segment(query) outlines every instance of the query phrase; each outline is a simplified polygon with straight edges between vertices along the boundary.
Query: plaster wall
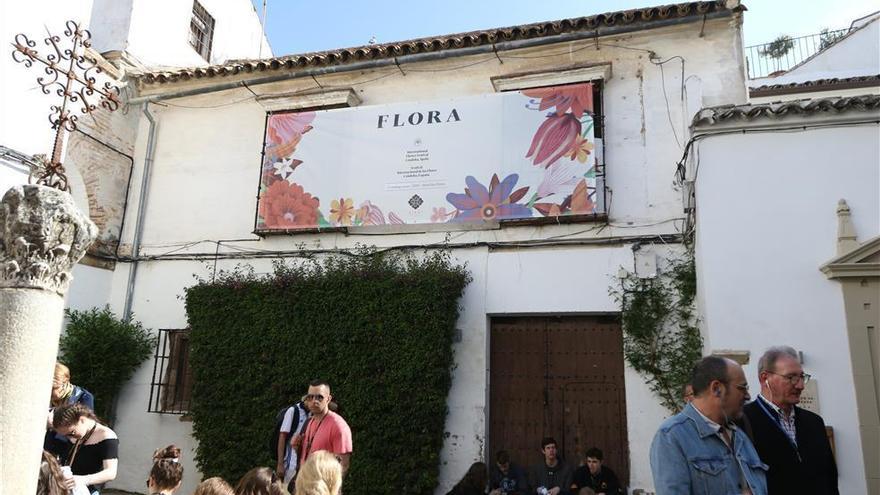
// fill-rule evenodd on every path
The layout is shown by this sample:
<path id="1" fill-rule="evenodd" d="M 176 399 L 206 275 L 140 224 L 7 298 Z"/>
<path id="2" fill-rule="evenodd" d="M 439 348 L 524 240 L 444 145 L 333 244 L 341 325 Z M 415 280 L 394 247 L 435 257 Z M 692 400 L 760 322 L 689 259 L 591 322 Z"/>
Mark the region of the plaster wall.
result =
<path id="1" fill-rule="evenodd" d="M 221 63 L 229 59 L 245 59 L 271 56 L 271 50 L 262 30 L 258 14 L 249 0 L 202 0 L 201 4 L 215 20 L 215 26 L 210 61 L 205 61 L 189 43 L 190 29 L 193 7 L 192 1 L 168 0 L 125 0 L 131 7 L 132 12 L 126 47 L 130 54 L 148 67 L 172 66 L 203 66 Z"/>
<path id="2" fill-rule="evenodd" d="M 675 233 L 682 223 L 681 193 L 672 186 L 675 163 L 680 157 L 691 115 L 701 106 L 747 100 L 737 19 L 707 22 L 702 37 L 699 23 L 601 40 L 598 49 L 593 39 L 502 53 L 503 65 L 492 53 L 427 63 L 401 65 L 403 73 L 396 67 L 317 77 L 322 86 L 354 87 L 365 105 L 493 93 L 490 77 L 529 71 L 556 71 L 573 65 L 612 62 L 612 77 L 604 83 L 605 155 L 609 193 L 609 225 L 585 224 L 538 225 L 444 232 L 330 233 L 268 236 L 262 239 L 252 235 L 266 110 L 244 89 L 171 100 L 150 107 L 158 122 L 155 153 L 145 212 L 141 255 L 235 253 L 242 249 L 283 250 L 316 248 L 349 249 L 359 243 L 384 247 L 440 244 L 477 243 L 478 247 L 452 248 L 456 259 L 466 263 L 474 278 L 462 300 L 461 341 L 455 344 L 456 361 L 446 429 L 451 434 L 442 451 L 439 493 L 445 493 L 474 460 L 483 459 L 486 432 L 488 325 L 490 316 L 517 313 L 587 313 L 617 310 L 607 290 L 620 266 L 632 269 L 631 242 L 621 237 Z M 191 426 L 175 417 L 145 413 L 152 367 L 148 362 L 136 374 L 120 401 L 117 430 L 123 439 L 121 456 L 129 460 L 112 486 L 128 490 L 140 489 L 151 447 L 173 442 L 185 449 L 184 462 L 193 467 Z M 186 325 L 185 307 L 178 297 L 193 281 L 192 274 L 209 275 L 204 261 L 157 261 L 141 262 L 134 289 L 133 313 L 149 328 L 180 328 Z M 626 369 L 627 413 L 631 454 L 631 487 L 652 488 L 646 446 L 666 413 L 656 402 L 641 377 Z M 583 241 L 584 245 L 494 250 L 479 243 L 562 239 Z M 135 145 L 132 191 L 137 191 L 143 178 L 147 125 L 141 118 Z M 252 87 L 259 94 L 291 93 L 316 87 L 311 77 Z M 110 304 L 119 313 L 124 303 L 129 264 L 118 264 L 113 276 Z M 133 236 L 138 197 L 132 192 L 121 237 L 124 253 Z M 142 88 L 146 93 L 157 90 L 176 91 L 207 83 L 202 81 Z M 677 56 L 684 58 L 684 79 L 680 59 L 674 58 L 660 66 L 648 61 L 649 50 L 662 60 Z M 198 478 L 193 468 L 180 491 L 191 491 Z M 267 260 L 245 260 L 259 271 L 269 271 Z M 244 260 L 219 260 L 219 269 Z M 660 254 L 665 248 L 658 240 L 653 248 Z M 229 82 L 237 78 L 216 78 L 215 82 Z"/>
<path id="3" fill-rule="evenodd" d="M 756 366 L 758 358 L 769 346 L 787 344 L 803 352 L 805 370 L 816 378 L 821 416 L 834 429 L 841 493 L 865 493 L 866 485 L 843 299 L 839 282 L 827 279 L 818 268 L 836 255 L 836 202 L 843 197 L 851 207 L 856 231 L 862 240 L 876 236 L 880 227 L 880 139 L 876 124 L 859 126 L 716 136 L 703 140 L 697 150 L 699 169 L 696 188 L 698 288 L 704 334 L 711 349 L 749 350 L 752 359 L 745 369 L 753 394 L 760 390 Z M 800 125 L 816 121 L 787 119 L 771 126 Z M 870 117 L 854 111 L 847 116 L 853 120 Z M 767 125 L 765 121 L 756 121 L 754 126 Z"/>

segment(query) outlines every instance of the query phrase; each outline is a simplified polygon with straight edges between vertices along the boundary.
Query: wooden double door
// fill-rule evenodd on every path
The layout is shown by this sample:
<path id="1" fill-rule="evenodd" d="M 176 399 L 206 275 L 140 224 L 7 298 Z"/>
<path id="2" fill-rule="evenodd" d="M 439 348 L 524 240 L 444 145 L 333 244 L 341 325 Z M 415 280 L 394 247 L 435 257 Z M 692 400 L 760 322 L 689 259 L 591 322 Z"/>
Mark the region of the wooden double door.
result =
<path id="1" fill-rule="evenodd" d="M 576 466 L 581 462 L 586 449 L 596 446 L 604 452 L 605 464 L 616 472 L 623 485 L 629 484 L 629 459 L 624 381 L 624 365 L 621 327 L 617 316 L 593 315 L 589 316 L 540 316 L 491 318 L 490 365 L 489 453 L 491 458 L 497 450 L 507 450 L 516 464 L 526 467 L 541 461 L 540 444 L 543 437 L 553 437 L 557 442 L 560 453 L 566 461 Z"/>

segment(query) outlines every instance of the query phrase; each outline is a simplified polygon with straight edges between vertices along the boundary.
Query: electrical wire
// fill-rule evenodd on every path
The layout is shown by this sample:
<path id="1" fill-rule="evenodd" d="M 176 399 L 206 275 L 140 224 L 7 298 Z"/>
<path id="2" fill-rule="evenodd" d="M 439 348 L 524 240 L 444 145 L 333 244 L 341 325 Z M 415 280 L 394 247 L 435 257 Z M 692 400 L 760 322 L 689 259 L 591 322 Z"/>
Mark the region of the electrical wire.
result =
<path id="1" fill-rule="evenodd" d="M 456 71 L 490 62 L 496 59 L 501 63 L 506 59 L 515 59 L 530 60 L 566 56 L 589 49 L 603 46 L 647 53 L 652 57 L 656 57 L 656 53 L 651 50 L 612 43 L 598 42 L 587 40 L 581 40 L 584 46 L 562 52 L 537 55 L 513 55 L 496 52 L 490 57 L 458 66 L 439 69 L 407 68 L 407 72 L 438 73 Z M 276 94 L 257 94 L 243 81 L 242 86 L 253 94 L 249 96 L 235 101 L 203 106 L 172 103 L 165 101 L 155 103 L 162 106 L 189 109 L 208 109 L 219 108 L 238 104 L 260 98 L 270 98 L 274 96 L 289 96 L 316 89 L 330 89 L 345 88 L 367 84 L 396 75 L 402 75 L 401 71 L 395 70 L 387 74 L 374 78 L 350 83 L 340 86 L 333 86 L 321 85 L 314 76 L 316 86 L 292 92 Z M 674 56 L 661 63 L 668 61 L 679 56 Z M 577 43 L 573 41 L 569 43 Z"/>
<path id="2" fill-rule="evenodd" d="M 370 257 L 396 251 L 409 251 L 443 249 L 470 249 L 484 247 L 491 250 L 537 248 L 591 245 L 595 246 L 610 245 L 622 245 L 655 240 L 670 243 L 683 243 L 683 235 L 670 233 L 599 238 L 511 241 L 478 241 L 455 243 L 444 241 L 427 244 L 412 244 L 391 246 L 373 249 L 365 253 L 361 247 L 345 248 L 318 248 L 290 250 L 263 250 L 252 252 L 219 252 L 218 248 L 211 252 L 203 252 L 176 254 L 181 248 L 164 253 L 137 256 L 119 257 L 111 257 L 104 255 L 95 255 L 96 258 L 119 262 L 180 261 L 218 260 L 223 259 L 311 258 L 323 254 L 338 254 L 353 257 Z M 215 241 L 218 245 L 223 241 Z"/>

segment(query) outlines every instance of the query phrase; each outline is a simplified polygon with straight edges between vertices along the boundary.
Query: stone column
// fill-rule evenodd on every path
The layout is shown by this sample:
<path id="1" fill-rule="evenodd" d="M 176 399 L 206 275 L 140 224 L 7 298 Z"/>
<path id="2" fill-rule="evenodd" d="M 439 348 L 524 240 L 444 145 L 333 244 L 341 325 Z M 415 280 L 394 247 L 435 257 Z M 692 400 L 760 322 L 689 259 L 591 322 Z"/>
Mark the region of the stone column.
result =
<path id="1" fill-rule="evenodd" d="M 97 236 L 97 229 L 87 216 L 78 210 L 69 194 L 46 186 L 26 185 L 11 188 L 0 202 L 0 494 L 35 494 L 53 374 L 63 317 L 64 297 L 71 280 L 71 270 Z"/>

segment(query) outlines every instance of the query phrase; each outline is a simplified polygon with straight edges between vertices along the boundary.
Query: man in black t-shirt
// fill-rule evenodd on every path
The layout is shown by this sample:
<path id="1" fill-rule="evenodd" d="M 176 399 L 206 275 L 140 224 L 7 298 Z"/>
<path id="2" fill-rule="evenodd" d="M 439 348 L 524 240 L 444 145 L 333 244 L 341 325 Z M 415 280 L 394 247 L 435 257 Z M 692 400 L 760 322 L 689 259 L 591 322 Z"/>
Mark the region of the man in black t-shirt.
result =
<path id="1" fill-rule="evenodd" d="M 516 465 L 510 461 L 509 455 L 506 451 L 502 450 L 496 453 L 495 464 L 491 469 L 490 478 L 490 495 L 525 495 L 527 492 L 527 484 L 524 471 Z"/>
<path id="2" fill-rule="evenodd" d="M 603 452 L 599 449 L 594 447 L 587 450 L 585 456 L 586 460 L 586 464 L 575 470 L 573 478 L 572 492 L 575 493 L 582 488 L 590 488 L 598 495 L 618 495 L 622 493 L 618 479 L 613 471 L 609 468 L 602 465 L 603 459 Z"/>

